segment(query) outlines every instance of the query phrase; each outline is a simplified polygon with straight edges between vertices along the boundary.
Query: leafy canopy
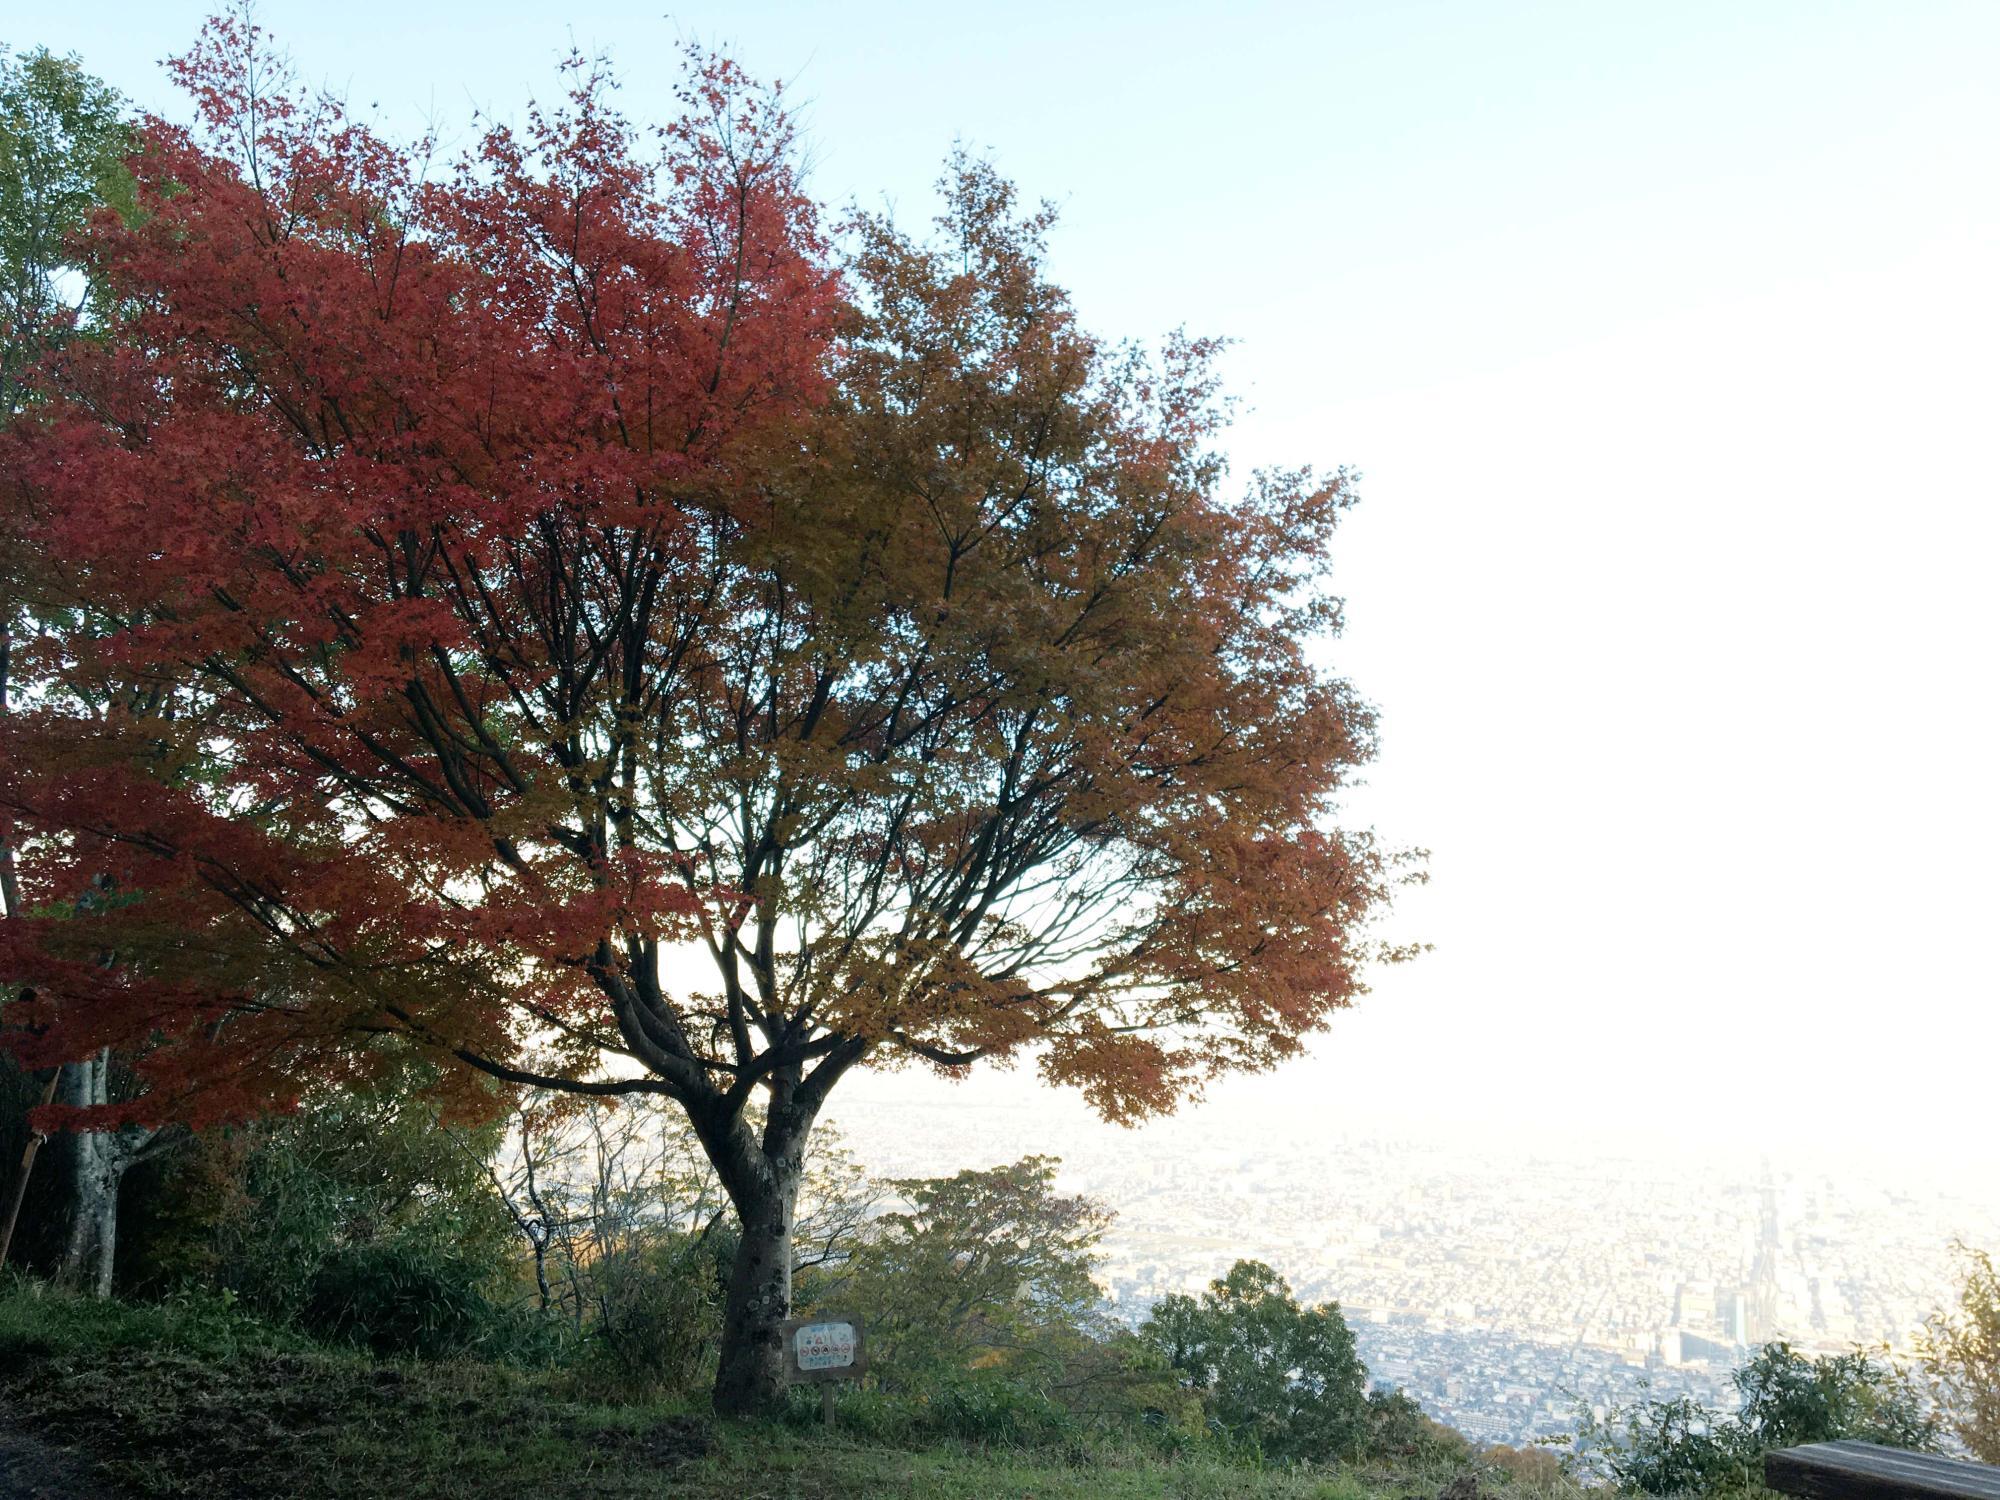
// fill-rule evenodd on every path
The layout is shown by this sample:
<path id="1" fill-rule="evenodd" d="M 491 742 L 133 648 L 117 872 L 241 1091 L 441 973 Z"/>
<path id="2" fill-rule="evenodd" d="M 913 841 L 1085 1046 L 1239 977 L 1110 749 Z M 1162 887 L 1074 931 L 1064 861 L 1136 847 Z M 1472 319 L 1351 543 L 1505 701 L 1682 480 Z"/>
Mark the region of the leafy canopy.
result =
<path id="1" fill-rule="evenodd" d="M 1331 1461 L 1355 1451 L 1369 1435 L 1370 1415 L 1365 1389 L 1366 1373 L 1337 1302 L 1302 1308 L 1284 1279 L 1262 1262 L 1243 1260 L 1196 1298 L 1175 1294 L 1155 1304 L 1141 1334 L 1160 1350 L 1185 1384 L 1203 1395 L 1211 1426 L 1234 1441 L 1273 1460 Z"/>
<path id="2" fill-rule="evenodd" d="M 0 421 L 23 395 L 19 381 L 30 363 L 57 343 L 91 305 L 93 289 L 72 258 L 70 238 L 99 209 L 131 210 L 132 183 L 123 161 L 132 143 L 117 94 L 82 70 L 77 60 L 36 48 L 16 58 L 0 47 Z"/>
<path id="3" fill-rule="evenodd" d="M 1373 715 L 1308 647 L 1340 626 L 1324 571 L 1350 480 L 1293 469 L 1230 483 L 1214 444 L 1224 416 L 1204 340 L 1170 339 L 1157 357 L 1093 339 L 1043 269 L 1048 212 L 1025 213 L 989 166 L 954 159 L 932 238 L 862 215 L 836 246 L 792 173 L 790 127 L 774 99 L 725 61 L 692 59 L 679 121 L 649 134 L 619 115 L 603 69 L 574 60 L 568 96 L 441 171 L 288 84 L 253 28 L 220 21 L 174 67 L 202 123 L 140 125 L 133 216 L 90 219 L 80 260 L 115 309 L 106 336 L 36 367 L 37 410 L 0 438 L 11 591 L 41 623 L 16 654 L 27 695 L 0 731 L 0 806 L 25 841 L 29 916 L 3 924 L 0 962 L 35 985 L 38 1060 L 144 1039 L 153 1088 L 120 1111 L 216 1118 L 296 1096 L 305 1076 L 364 1077 L 378 1053 L 352 1040 L 385 1030 L 508 1082 L 678 1100 L 739 1203 L 795 1167 L 803 1130 L 847 1067 L 915 1058 L 949 1070 L 1031 1049 L 1043 1073 L 1121 1119 L 1163 1109 L 1219 1071 L 1269 1066 L 1356 994 L 1397 860 L 1332 824 L 1346 776 L 1373 753 Z"/>
<path id="4" fill-rule="evenodd" d="M 883 1378 L 918 1378 L 942 1368 L 1033 1368 L 1057 1359 L 1093 1326 L 1102 1294 L 1095 1281 L 1100 1242 L 1113 1216 L 1090 1198 L 1056 1193 L 1057 1159 L 1031 1155 L 1007 1166 L 890 1183 L 906 1206 L 878 1215 L 850 1265 L 851 1280 L 838 1302 L 863 1314 Z"/>

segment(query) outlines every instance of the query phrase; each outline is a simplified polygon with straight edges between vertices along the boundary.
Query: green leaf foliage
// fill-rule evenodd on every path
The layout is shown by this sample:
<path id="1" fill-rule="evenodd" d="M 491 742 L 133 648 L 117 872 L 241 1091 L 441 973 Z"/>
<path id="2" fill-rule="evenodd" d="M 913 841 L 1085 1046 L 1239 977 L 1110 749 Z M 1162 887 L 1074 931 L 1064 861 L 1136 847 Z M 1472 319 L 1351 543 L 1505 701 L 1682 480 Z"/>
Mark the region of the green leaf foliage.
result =
<path id="1" fill-rule="evenodd" d="M 2000 1274 L 1990 1253 L 1959 1243 L 1964 1270 L 1958 1305 L 1955 1310 L 1940 1312 L 1928 1320 L 1920 1348 L 1938 1405 L 1956 1436 L 1977 1459 L 1990 1464 L 2000 1464 Z"/>
<path id="2" fill-rule="evenodd" d="M 1102 1296 L 1094 1278 L 1100 1241 L 1112 1215 L 1088 1198 L 1058 1194 L 1054 1188 L 1058 1159 L 1031 1155 L 1011 1165 L 891 1184 L 907 1207 L 878 1217 L 871 1240 L 854 1256 L 844 1302 L 867 1319 L 872 1361 L 885 1381 L 920 1379 L 939 1369 L 1021 1368 L 1047 1364 L 1095 1322 Z"/>
<path id="3" fill-rule="evenodd" d="M 1366 1373 L 1337 1302 L 1302 1308 L 1286 1282 L 1266 1264 L 1244 1260 L 1196 1299 L 1175 1295 L 1157 1302 L 1141 1334 L 1159 1348 L 1187 1386 L 1202 1394 L 1211 1427 L 1228 1440 L 1277 1461 L 1329 1461 L 1352 1454 L 1365 1442 L 1369 1425 L 1365 1388 Z"/>
<path id="4" fill-rule="evenodd" d="M 19 399 L 18 383 L 25 366 L 60 340 L 75 315 L 90 310 L 94 287 L 71 253 L 70 236 L 100 207 L 130 214 L 133 207 L 133 183 L 124 163 L 133 141 L 117 94 L 81 68 L 77 60 L 37 48 L 16 57 L 0 49 L 0 415 L 13 411 Z"/>
<path id="5" fill-rule="evenodd" d="M 1807 1443 L 1853 1439 L 1913 1450 L 1935 1449 L 1940 1433 L 1939 1419 L 1905 1369 L 1863 1350 L 1811 1358 L 1780 1341 L 1763 1347 L 1731 1377 L 1742 1399 L 1738 1412 L 1726 1416 L 1688 1397 L 1644 1402 L 1612 1412 L 1603 1422 L 1584 1422 L 1578 1448 L 1622 1487 L 1657 1495 L 1725 1494 L 1759 1487 L 1764 1453 Z"/>

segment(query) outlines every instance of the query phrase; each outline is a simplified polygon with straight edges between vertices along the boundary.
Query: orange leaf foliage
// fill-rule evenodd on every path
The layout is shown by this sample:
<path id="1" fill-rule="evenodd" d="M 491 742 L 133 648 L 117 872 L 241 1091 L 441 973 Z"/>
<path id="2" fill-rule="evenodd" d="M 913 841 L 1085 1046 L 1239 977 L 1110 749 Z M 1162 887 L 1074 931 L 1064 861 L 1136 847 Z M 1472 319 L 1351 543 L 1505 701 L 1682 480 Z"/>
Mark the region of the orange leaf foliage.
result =
<path id="1" fill-rule="evenodd" d="M 39 631 L 16 647 L 17 710 L 0 723 L 0 806 L 22 844 L 31 916 L 0 924 L 0 965 L 37 992 L 19 1050 L 42 1061 L 109 1044 L 144 1051 L 153 1089 L 131 1112 L 210 1119 L 284 1100 L 308 1074 L 368 1068 L 365 1038 L 392 1031 L 506 1080 L 677 1097 L 716 1150 L 756 1091 L 810 1115 L 846 1067 L 913 1057 L 949 1069 L 1024 1051 L 1117 1119 L 1162 1110 L 1221 1070 L 1269 1066 L 1353 996 L 1394 865 L 1367 837 L 1330 831 L 1342 778 L 1373 752 L 1371 712 L 1306 649 L 1340 624 L 1323 572 L 1349 479 L 1292 470 L 1228 482 L 1209 342 L 1173 339 L 1157 357 L 1093 340 L 1041 268 L 1047 214 L 1025 214 L 989 167 L 956 159 L 931 241 L 864 217 L 832 242 L 793 176 L 784 114 L 728 62 L 692 59 L 683 118 L 649 145 L 613 108 L 609 79 L 578 62 L 568 98 L 436 175 L 323 100 L 249 87 L 257 36 L 216 22 L 179 69 L 205 125 L 144 127 L 137 220 L 99 219 L 80 248 L 121 309 L 117 323 L 43 366 L 38 407 L 0 436 L 11 573 Z M 708 994 L 669 985 L 661 957 L 680 946 L 708 957 Z"/>

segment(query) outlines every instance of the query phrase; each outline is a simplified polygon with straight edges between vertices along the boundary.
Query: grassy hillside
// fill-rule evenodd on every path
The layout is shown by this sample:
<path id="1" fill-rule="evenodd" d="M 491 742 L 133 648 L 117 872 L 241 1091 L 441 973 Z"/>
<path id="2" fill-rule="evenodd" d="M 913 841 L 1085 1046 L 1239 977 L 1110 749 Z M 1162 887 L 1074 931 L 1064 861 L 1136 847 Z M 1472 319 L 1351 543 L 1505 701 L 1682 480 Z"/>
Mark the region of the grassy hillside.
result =
<path id="1" fill-rule="evenodd" d="M 1350 1469 L 1278 1472 L 1254 1469 L 1218 1458 L 1076 1442 L 1050 1449 L 888 1439 L 876 1431 L 866 1396 L 851 1392 L 848 1421 L 830 1433 L 808 1423 L 720 1424 L 699 1410 L 585 1400 L 560 1377 L 475 1361 L 391 1362 L 312 1345 L 213 1301 L 141 1305 L 82 1302 L 19 1281 L 0 1289 L 0 1428 L 86 1461 L 114 1495 L 227 1497 L 574 1495 L 810 1500 L 814 1497 L 1029 1497 L 1320 1500 L 1383 1500 L 1469 1489 L 1464 1473 Z M 1481 1485 L 1506 1484 L 1502 1475 L 1480 1473 Z"/>

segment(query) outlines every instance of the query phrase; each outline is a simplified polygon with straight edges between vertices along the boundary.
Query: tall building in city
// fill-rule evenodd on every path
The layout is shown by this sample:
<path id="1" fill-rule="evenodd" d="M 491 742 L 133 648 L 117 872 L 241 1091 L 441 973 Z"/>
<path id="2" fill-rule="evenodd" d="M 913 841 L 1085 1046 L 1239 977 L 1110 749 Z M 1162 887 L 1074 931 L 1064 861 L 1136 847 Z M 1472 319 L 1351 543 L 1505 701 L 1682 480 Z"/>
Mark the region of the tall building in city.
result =
<path id="1" fill-rule="evenodd" d="M 1751 1298 L 1747 1292 L 1741 1289 L 1730 1292 L 1724 1301 L 1721 1311 L 1723 1332 L 1735 1345 L 1747 1347 L 1754 1342 L 1752 1333 Z"/>
<path id="2" fill-rule="evenodd" d="M 1681 1283 L 1677 1292 L 1675 1323 L 1678 1328 L 1702 1334 L 1713 1333 L 1716 1320 L 1717 1302 L 1715 1287 L 1709 1282 Z"/>

